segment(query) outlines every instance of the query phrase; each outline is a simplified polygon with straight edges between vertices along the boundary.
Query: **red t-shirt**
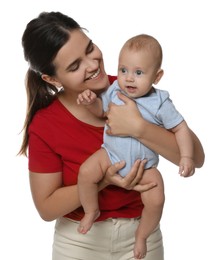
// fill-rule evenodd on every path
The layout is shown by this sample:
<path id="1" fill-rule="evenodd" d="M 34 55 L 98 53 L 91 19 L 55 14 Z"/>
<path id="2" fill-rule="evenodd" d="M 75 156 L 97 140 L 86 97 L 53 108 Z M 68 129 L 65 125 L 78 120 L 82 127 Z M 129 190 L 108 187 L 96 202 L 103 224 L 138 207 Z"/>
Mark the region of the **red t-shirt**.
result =
<path id="1" fill-rule="evenodd" d="M 81 164 L 93 153 L 101 147 L 103 136 L 103 127 L 96 127 L 80 121 L 76 118 L 64 107 L 60 101 L 56 99 L 51 105 L 37 112 L 32 121 L 29 128 L 29 170 L 33 172 L 46 173 L 63 172 L 63 185 L 66 186 L 76 184 L 77 182 L 78 171 Z M 99 192 L 99 205 L 101 212 L 101 216 L 95 221 L 103 220 L 112 217 L 132 218 L 140 216 L 143 206 L 138 192 L 126 190 L 112 185 Z M 80 220 L 84 214 L 82 207 L 81 207 L 65 216 L 76 220 Z M 109 77 L 111 84 L 117 77 Z"/>

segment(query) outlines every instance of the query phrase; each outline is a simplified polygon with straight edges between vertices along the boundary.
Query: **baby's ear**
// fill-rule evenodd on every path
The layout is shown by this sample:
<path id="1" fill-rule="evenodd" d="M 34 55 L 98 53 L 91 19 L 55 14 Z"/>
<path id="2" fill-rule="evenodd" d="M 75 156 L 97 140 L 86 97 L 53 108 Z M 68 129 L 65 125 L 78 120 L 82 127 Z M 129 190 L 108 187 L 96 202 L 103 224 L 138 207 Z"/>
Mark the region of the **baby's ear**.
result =
<path id="1" fill-rule="evenodd" d="M 158 85 L 158 83 L 162 77 L 164 73 L 165 72 L 161 69 L 159 69 L 156 74 L 156 77 L 153 83 L 156 85 L 157 83 Z"/>

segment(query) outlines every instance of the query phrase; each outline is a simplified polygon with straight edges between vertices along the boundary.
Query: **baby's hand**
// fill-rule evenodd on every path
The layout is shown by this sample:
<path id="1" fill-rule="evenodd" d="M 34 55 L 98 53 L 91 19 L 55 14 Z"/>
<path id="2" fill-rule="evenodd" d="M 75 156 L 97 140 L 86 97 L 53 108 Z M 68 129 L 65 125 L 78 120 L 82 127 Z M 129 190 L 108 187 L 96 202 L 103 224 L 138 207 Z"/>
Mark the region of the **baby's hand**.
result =
<path id="1" fill-rule="evenodd" d="M 192 176 L 195 172 L 195 167 L 193 159 L 189 157 L 181 157 L 180 163 L 179 166 L 179 172 L 180 176 L 187 177 L 188 177 Z"/>
<path id="2" fill-rule="evenodd" d="M 80 94 L 78 96 L 77 100 L 77 104 L 89 105 L 93 103 L 97 97 L 97 95 L 93 92 L 90 90 L 88 89 L 86 90 Z"/>

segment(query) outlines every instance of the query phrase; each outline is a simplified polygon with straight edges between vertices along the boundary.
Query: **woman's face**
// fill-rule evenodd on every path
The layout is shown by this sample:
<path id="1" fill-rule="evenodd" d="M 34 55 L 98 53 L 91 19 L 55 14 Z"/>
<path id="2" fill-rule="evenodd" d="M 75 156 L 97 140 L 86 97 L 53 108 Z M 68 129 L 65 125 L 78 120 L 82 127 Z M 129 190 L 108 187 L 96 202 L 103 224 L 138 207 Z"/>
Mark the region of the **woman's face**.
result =
<path id="1" fill-rule="evenodd" d="M 56 70 L 56 80 L 63 86 L 65 91 L 70 93 L 74 93 L 78 94 L 86 89 L 89 89 L 97 92 L 109 86 L 108 78 L 105 72 L 104 67 L 102 54 L 98 47 L 91 41 L 83 31 L 79 30 L 75 30 L 71 32 L 71 36 L 68 42 L 60 49 L 55 58 L 53 63 L 54 63 Z"/>

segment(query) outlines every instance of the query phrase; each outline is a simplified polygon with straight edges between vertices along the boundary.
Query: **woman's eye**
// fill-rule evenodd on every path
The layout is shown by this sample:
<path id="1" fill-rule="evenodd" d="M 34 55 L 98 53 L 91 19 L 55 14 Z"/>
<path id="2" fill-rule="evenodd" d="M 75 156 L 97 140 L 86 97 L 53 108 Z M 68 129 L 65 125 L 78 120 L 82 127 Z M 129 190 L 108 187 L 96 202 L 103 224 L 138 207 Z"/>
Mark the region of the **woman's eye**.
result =
<path id="1" fill-rule="evenodd" d="M 80 64 L 75 64 L 74 66 L 70 67 L 69 71 L 72 72 L 76 71 L 77 69 L 78 71 L 79 65 Z"/>
<path id="2" fill-rule="evenodd" d="M 86 53 L 88 54 L 92 52 L 93 52 L 94 48 L 94 46 L 93 42 L 90 42 L 90 43 L 87 48 Z"/>

